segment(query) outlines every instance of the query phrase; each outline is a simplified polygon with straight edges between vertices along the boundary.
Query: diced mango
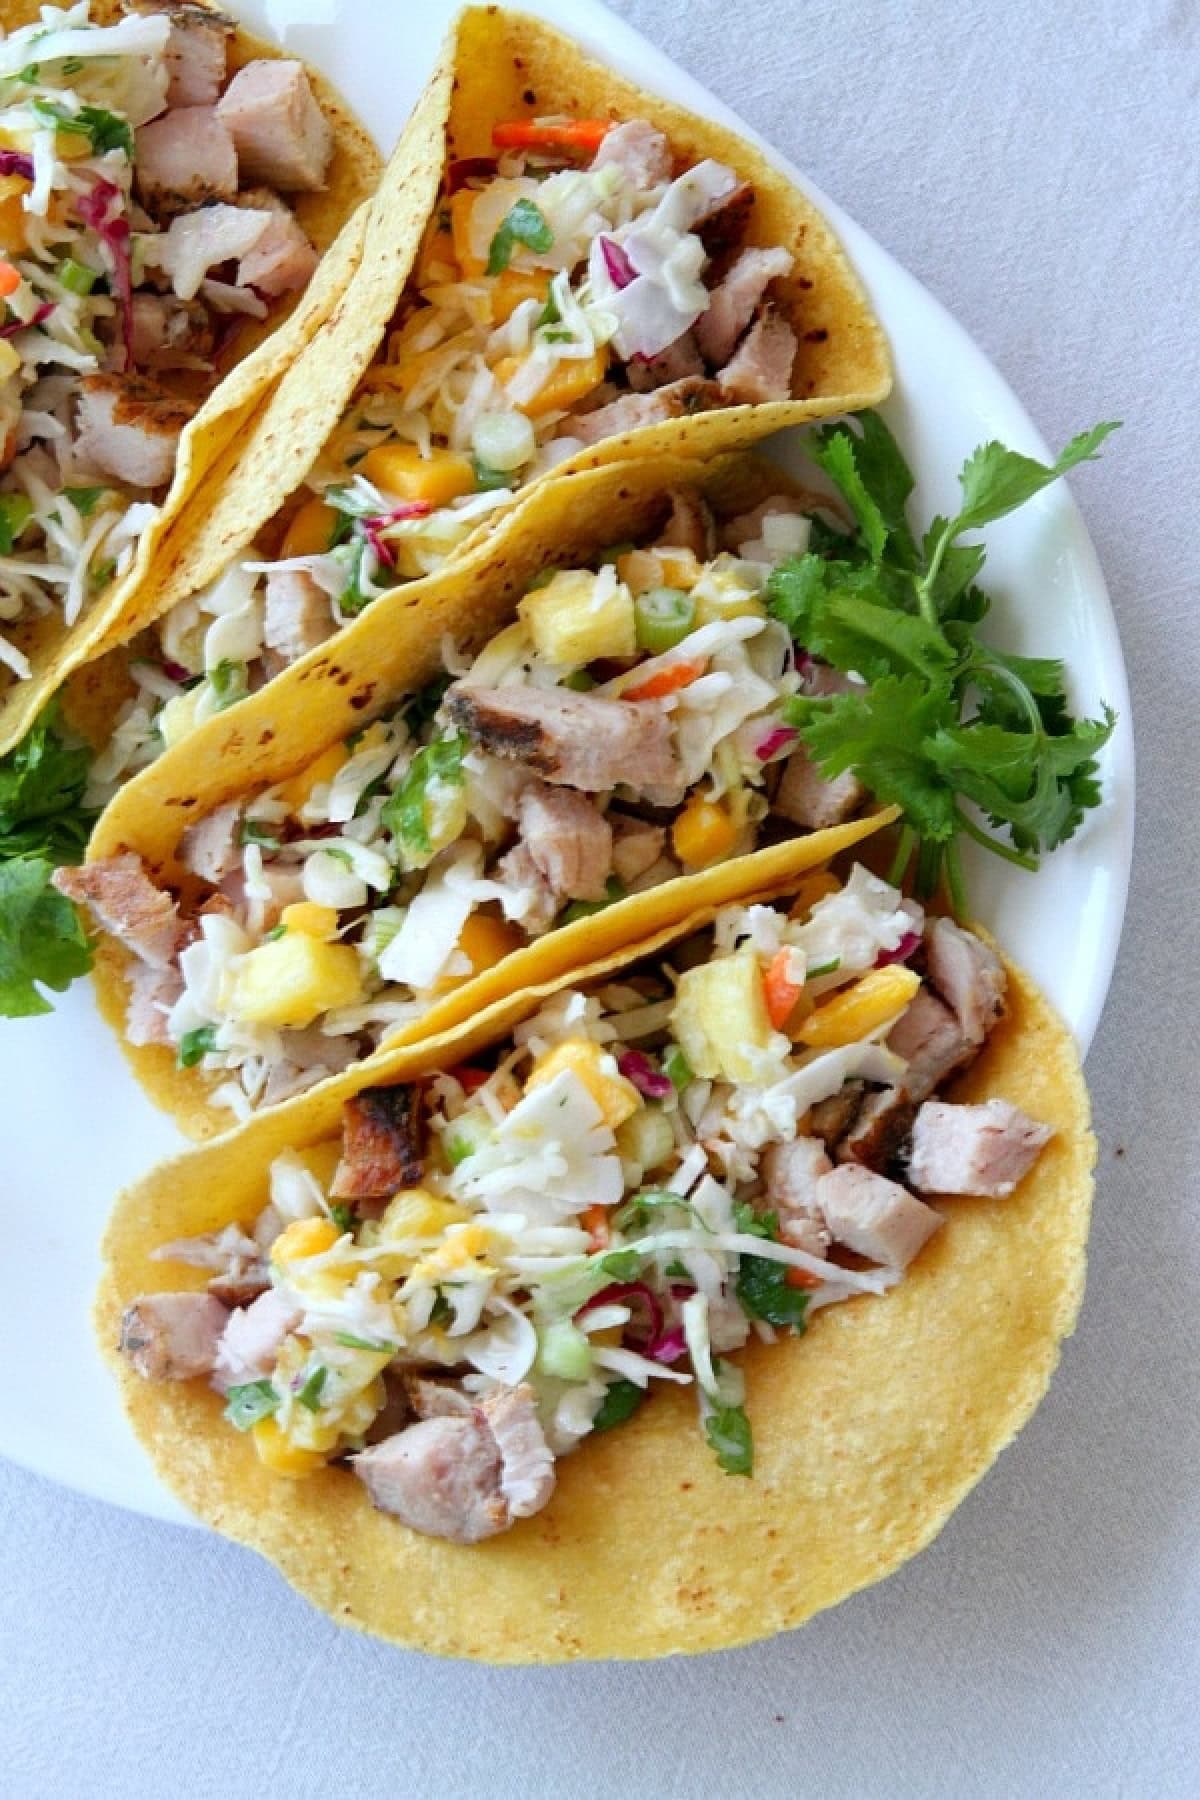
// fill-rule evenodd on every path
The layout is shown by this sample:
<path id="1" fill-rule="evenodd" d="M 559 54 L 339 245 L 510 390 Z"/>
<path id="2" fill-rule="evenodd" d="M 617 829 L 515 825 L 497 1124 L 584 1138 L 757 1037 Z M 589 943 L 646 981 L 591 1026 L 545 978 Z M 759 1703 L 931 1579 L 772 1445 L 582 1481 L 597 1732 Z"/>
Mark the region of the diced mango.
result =
<path id="1" fill-rule="evenodd" d="M 461 188 L 450 200 L 451 232 L 454 257 L 465 281 L 484 275 L 487 259 L 476 254 L 471 246 L 471 217 L 478 194 L 476 190 Z"/>
<path id="2" fill-rule="evenodd" d="M 738 827 L 727 808 L 697 792 L 693 795 L 675 821 L 672 831 L 672 840 L 676 855 L 688 868 L 701 868 L 730 856 L 738 837 Z"/>
<path id="3" fill-rule="evenodd" d="M 64 162 L 84 160 L 95 154 L 91 139 L 85 131 L 62 127 L 55 133 L 55 147 L 57 157 Z"/>
<path id="4" fill-rule="evenodd" d="M 871 971 L 851 986 L 839 991 L 821 1005 L 804 1021 L 796 1035 L 799 1041 L 811 1047 L 834 1047 L 858 1042 L 903 1011 L 920 988 L 920 978 L 914 971 L 898 964 Z"/>
<path id="5" fill-rule="evenodd" d="M 23 204 L 23 196 L 30 191 L 30 184 L 20 176 L 0 177 L 0 250 L 8 257 L 27 249 L 27 216 Z"/>
<path id="6" fill-rule="evenodd" d="M 614 1131 L 642 1105 L 637 1089 L 616 1070 L 615 1059 L 591 1039 L 565 1039 L 536 1060 L 526 1080 L 526 1090 L 545 1084 L 565 1069 L 574 1073 L 597 1104 L 605 1123 Z"/>
<path id="7" fill-rule="evenodd" d="M 789 910 L 789 919 L 805 919 L 818 902 L 840 891 L 841 883 L 829 870 L 818 870 L 804 877 L 797 886 L 794 898 Z"/>
<path id="8" fill-rule="evenodd" d="M 531 299 L 544 303 L 549 296 L 551 272 L 535 270 L 527 271 L 510 268 L 491 281 L 489 291 L 493 323 L 499 324 L 507 321 L 519 305 Z"/>
<path id="9" fill-rule="evenodd" d="M 604 380 L 607 368 L 607 351 L 601 347 L 587 357 L 563 359 L 555 367 L 549 378 L 529 400 L 511 402 L 530 417 L 537 418 L 554 411 L 566 410 L 588 394 Z M 494 375 L 502 388 L 511 381 L 523 364 L 525 357 L 513 355 L 501 358 L 494 366 Z"/>
<path id="10" fill-rule="evenodd" d="M 760 594 L 750 589 L 732 573 L 724 571 L 718 566 L 710 566 L 695 585 L 693 591 L 697 625 L 744 617 L 764 618 L 766 613 L 765 603 Z"/>
<path id="11" fill-rule="evenodd" d="M 681 547 L 661 546 L 653 550 L 635 550 L 626 552 L 617 558 L 616 566 L 619 577 L 628 586 L 635 597 L 656 588 L 665 586 L 690 591 L 703 574 L 703 567 L 691 551 Z"/>
<path id="12" fill-rule="evenodd" d="M 291 777 L 277 785 L 278 794 L 294 813 L 305 805 L 316 785 L 330 782 L 349 758 L 349 752 L 341 742 L 331 745 L 310 763 Z"/>
<path id="13" fill-rule="evenodd" d="M 636 653 L 636 628 L 633 598 L 622 582 L 611 587 L 586 570 L 564 570 L 555 575 L 549 583 L 526 594 L 518 606 L 519 615 L 528 624 L 536 650 L 550 662 L 575 669 L 598 658 L 628 658 Z"/>
<path id="14" fill-rule="evenodd" d="M 6 380 L 12 375 L 18 372 L 21 367 L 21 357 L 10 342 L 6 340 L 0 340 L 0 381 Z"/>
<path id="15" fill-rule="evenodd" d="M 337 931 L 338 915 L 334 908 L 309 901 L 292 903 L 282 909 L 279 921 L 287 931 L 300 932 L 318 939 L 328 939 Z"/>
<path id="16" fill-rule="evenodd" d="M 672 1030 L 693 1073 L 702 1078 L 752 1082 L 760 1073 L 755 1053 L 767 1050 L 773 1035 L 757 952 L 748 948 L 685 971 L 679 978 L 672 1015 Z"/>
<path id="17" fill-rule="evenodd" d="M 415 445 L 403 443 L 379 445 L 366 454 L 359 471 L 380 489 L 401 500 L 426 501 L 438 507 L 475 490 L 476 480 L 470 460 L 465 456 L 442 450 L 433 450 L 429 457 L 423 457 Z"/>
<path id="18" fill-rule="evenodd" d="M 480 1221 L 462 1225 L 445 1239 L 428 1255 L 415 1264 L 412 1270 L 412 1279 L 419 1281 L 437 1281 L 455 1272 L 461 1272 L 473 1264 L 473 1273 L 483 1273 L 483 1266 L 474 1260 L 484 1257 L 490 1246 L 490 1236 L 487 1226 Z"/>
<path id="19" fill-rule="evenodd" d="M 453 1202 L 439 1198 L 420 1187 L 400 1190 L 388 1204 L 379 1222 L 380 1237 L 385 1241 L 440 1236 L 450 1225 L 467 1221 L 471 1215 Z"/>
<path id="20" fill-rule="evenodd" d="M 322 554 L 328 550 L 341 515 L 319 498 L 314 497 L 303 504 L 293 516 L 286 530 L 279 552 L 280 561 L 302 556 Z"/>
<path id="21" fill-rule="evenodd" d="M 301 1479 L 314 1473 L 325 1464 L 326 1458 L 322 1452 L 305 1448 L 292 1444 L 273 1418 L 268 1417 L 258 1421 L 252 1429 L 255 1448 L 260 1460 L 272 1473 L 292 1479 Z"/>
<path id="22" fill-rule="evenodd" d="M 321 1013 L 360 1002 L 363 997 L 361 966 L 356 951 L 349 946 L 322 942 L 302 933 L 291 933 L 250 950 L 235 967 L 228 1002 L 229 1013 L 243 1022 L 279 1029 L 300 1029 L 312 1023 Z"/>
<path id="23" fill-rule="evenodd" d="M 270 1259 L 281 1267 L 325 1252 L 335 1244 L 341 1234 L 336 1224 L 330 1219 L 315 1216 L 291 1221 L 271 1244 Z"/>

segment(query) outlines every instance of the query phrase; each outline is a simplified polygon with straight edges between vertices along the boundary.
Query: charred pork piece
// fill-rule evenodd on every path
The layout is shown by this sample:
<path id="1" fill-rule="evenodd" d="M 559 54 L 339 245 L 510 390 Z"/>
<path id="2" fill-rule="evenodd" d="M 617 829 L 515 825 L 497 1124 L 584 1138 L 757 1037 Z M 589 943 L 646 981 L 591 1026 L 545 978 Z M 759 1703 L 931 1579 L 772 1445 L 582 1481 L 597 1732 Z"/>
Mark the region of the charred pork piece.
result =
<path id="1" fill-rule="evenodd" d="M 486 688 L 457 683 L 447 691 L 445 706 L 450 719 L 489 754 L 528 765 L 553 783 L 599 794 L 624 784 L 652 799 L 660 790 L 675 798 L 680 781 L 667 715 L 657 704 L 616 701 L 568 691 L 514 687 Z"/>
<path id="2" fill-rule="evenodd" d="M 343 1139 L 341 1159 L 334 1176 L 331 1193 L 336 1200 L 385 1200 L 401 1189 L 419 1184 L 425 1169 L 422 1152 L 422 1090 L 418 1085 L 369 1088 L 347 1101 L 343 1113 Z"/>

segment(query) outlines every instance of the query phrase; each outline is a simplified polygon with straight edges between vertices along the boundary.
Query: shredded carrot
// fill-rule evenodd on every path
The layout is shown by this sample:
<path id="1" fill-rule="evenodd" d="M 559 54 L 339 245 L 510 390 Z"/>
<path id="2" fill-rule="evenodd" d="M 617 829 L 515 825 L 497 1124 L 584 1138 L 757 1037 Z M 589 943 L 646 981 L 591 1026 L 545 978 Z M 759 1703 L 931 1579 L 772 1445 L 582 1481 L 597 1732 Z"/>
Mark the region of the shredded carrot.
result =
<path id="1" fill-rule="evenodd" d="M 0 298 L 5 298 L 13 293 L 20 285 L 22 277 L 18 269 L 8 261 L 0 261 Z"/>
<path id="2" fill-rule="evenodd" d="M 584 1210 L 580 1221 L 584 1229 L 590 1233 L 593 1249 L 605 1249 L 610 1241 L 609 1209 L 601 1203 L 594 1203 Z"/>
<path id="3" fill-rule="evenodd" d="M 785 1273 L 785 1285 L 792 1289 L 811 1291 L 818 1289 L 821 1285 L 820 1278 L 799 1267 L 793 1266 L 787 1266 Z"/>
<path id="4" fill-rule="evenodd" d="M 589 119 L 543 124 L 531 119 L 497 123 L 492 130 L 493 145 L 501 149 L 528 149 L 557 148 L 576 149 L 594 153 L 615 121 Z"/>
<path id="5" fill-rule="evenodd" d="M 691 660 L 683 659 L 662 667 L 642 682 L 623 690 L 621 697 L 630 701 L 649 700 L 663 697 L 678 691 L 692 684 L 702 675 L 706 666 L 705 660 Z"/>
<path id="6" fill-rule="evenodd" d="M 468 1094 L 476 1091 L 490 1079 L 490 1072 L 468 1065 L 458 1065 L 448 1071 L 449 1075 L 459 1083 Z"/>
<path id="7" fill-rule="evenodd" d="M 776 1030 L 782 1030 L 785 1026 L 803 992 L 803 983 L 794 981 L 789 973 L 792 952 L 784 947 L 774 955 L 763 975 L 764 996 L 771 1025 Z"/>

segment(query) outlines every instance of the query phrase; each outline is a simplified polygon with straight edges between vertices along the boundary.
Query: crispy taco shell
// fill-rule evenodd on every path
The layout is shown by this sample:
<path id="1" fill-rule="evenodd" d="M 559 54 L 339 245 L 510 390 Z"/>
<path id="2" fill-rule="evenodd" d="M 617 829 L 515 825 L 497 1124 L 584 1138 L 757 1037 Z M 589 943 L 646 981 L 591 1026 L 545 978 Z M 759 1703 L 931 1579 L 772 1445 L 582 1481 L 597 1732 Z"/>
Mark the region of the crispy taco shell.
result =
<path id="1" fill-rule="evenodd" d="M 511 996 L 442 1038 L 394 1051 L 156 1170 L 120 1198 L 108 1230 L 96 1322 L 135 1430 L 167 1484 L 206 1523 L 273 1561 L 295 1587 L 336 1621 L 430 1653 L 504 1663 L 658 1656 L 730 1647 L 792 1628 L 894 1570 L 929 1543 L 1041 1400 L 1082 1301 L 1095 1148 L 1078 1054 L 1068 1030 L 1027 978 L 1009 966 L 1009 1012 L 954 1095 L 968 1101 L 1003 1095 L 1055 1128 L 1054 1138 L 1010 1199 L 948 1201 L 945 1226 L 892 1292 L 821 1310 L 803 1337 L 743 1351 L 756 1453 L 752 1479 L 722 1475 L 696 1426 L 694 1396 L 676 1388 L 658 1392 L 628 1425 L 590 1440 L 563 1461 L 550 1505 L 505 1535 L 469 1548 L 421 1536 L 376 1510 L 354 1475 L 331 1467 L 295 1483 L 268 1473 L 249 1442 L 221 1419 L 221 1399 L 202 1382 L 145 1382 L 115 1352 L 122 1308 L 141 1292 L 180 1287 L 180 1268 L 151 1260 L 156 1244 L 254 1216 L 265 1202 L 268 1164 L 286 1148 L 304 1149 L 338 1136 L 342 1101 L 367 1082 L 408 1080 L 464 1059 L 505 1034 L 562 980 Z M 595 980 L 711 920 L 711 904 L 685 924 L 575 971 L 573 981 Z"/>
<path id="2" fill-rule="evenodd" d="M 355 628 L 326 644 L 238 706 L 215 716 L 122 788 L 99 822 L 89 849 L 89 861 L 132 850 L 141 855 L 154 879 L 186 888 L 189 879 L 176 856 L 186 826 L 227 801 L 283 779 L 439 673 L 445 636 L 476 651 L 510 621 L 530 579 L 550 562 L 568 566 L 613 543 L 653 530 L 663 514 L 665 489 L 692 484 L 727 515 L 796 485 L 760 458 L 731 456 L 702 467 L 682 457 L 608 466 L 538 488 L 460 561 L 368 608 Z M 617 902 L 591 918 L 553 930 L 438 1001 L 419 1025 L 394 1040 L 444 1031 L 521 985 L 536 985 L 628 942 L 642 940 L 701 905 L 780 885 L 894 817 L 881 812 L 872 819 L 786 842 Z M 130 958 L 117 943 L 103 942 L 94 975 L 100 1005 L 143 1087 L 193 1137 L 209 1136 L 229 1128 L 229 1114 L 207 1103 L 221 1077 L 178 1067 L 170 1047 L 127 1045 L 123 1034 Z M 108 659 L 83 670 L 78 704 L 104 704 L 114 665 Z"/>
<path id="3" fill-rule="evenodd" d="M 269 320 L 251 324 L 239 341 L 239 358 L 182 434 L 174 478 L 153 525 L 143 534 L 133 566 L 122 579 L 98 597 L 69 629 L 56 610 L 7 625 L 6 633 L 33 665 L 33 675 L 23 682 L 0 675 L 0 755 L 21 739 L 45 703 L 80 665 L 122 634 L 124 619 L 158 611 L 194 589 L 186 574 L 192 558 L 189 549 L 221 474 L 217 466 L 230 445 L 252 433 L 254 417 L 282 373 L 294 361 L 337 305 L 362 257 L 367 226 L 365 203 L 379 179 L 381 161 L 377 148 L 329 82 L 309 68 L 311 85 L 334 132 L 334 152 L 325 189 L 294 196 L 296 216 L 323 257 L 315 277 L 299 298 L 276 306 Z M 252 59 L 293 54 L 259 40 L 238 25 L 228 44 L 231 72 Z M 41 10 L 35 0 L 0 0 L 0 29 L 7 33 L 33 21 Z M 111 25 L 124 15 L 118 0 L 91 0 L 94 22 Z"/>

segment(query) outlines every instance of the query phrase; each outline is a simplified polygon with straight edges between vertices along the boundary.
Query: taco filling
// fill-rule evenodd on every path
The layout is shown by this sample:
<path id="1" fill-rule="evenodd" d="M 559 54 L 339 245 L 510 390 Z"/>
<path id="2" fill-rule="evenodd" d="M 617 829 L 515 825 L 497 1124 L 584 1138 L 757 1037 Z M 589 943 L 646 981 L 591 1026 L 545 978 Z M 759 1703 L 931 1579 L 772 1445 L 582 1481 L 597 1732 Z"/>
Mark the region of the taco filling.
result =
<path id="1" fill-rule="evenodd" d="M 380 359 L 369 371 L 268 550 L 230 573 L 216 606 L 255 612 L 260 679 L 299 659 L 396 585 L 431 574 L 515 492 L 600 438 L 703 409 L 789 398 L 796 332 L 771 301 L 772 283 L 793 267 L 789 250 L 740 246 L 755 193 L 733 170 L 708 158 L 680 169 L 665 135 L 647 123 L 555 120 L 496 126 L 497 158 L 451 163 L 430 231 Z M 199 668 L 191 654 L 167 657 L 183 674 L 217 674 L 248 655 L 215 645 Z M 184 627 L 169 619 L 164 630 L 177 641 Z M 204 704 L 229 703 L 228 687 Z"/>
<path id="2" fill-rule="evenodd" d="M 113 25 L 93 24 L 85 2 L 65 8 L 43 7 L 41 20 L 0 39 L 0 621 L 15 622 L 56 609 L 70 627 L 93 597 L 124 573 L 173 476 L 181 432 L 228 365 L 238 336 L 249 321 L 263 321 L 312 276 L 318 255 L 283 196 L 322 188 L 333 148 L 332 132 L 299 61 L 258 59 L 231 73 L 226 56 L 234 21 L 194 0 L 139 5 Z M 30 662 L 18 644 L 0 634 L 0 660 L 18 680 L 31 677 Z"/>
<path id="3" fill-rule="evenodd" d="M 225 1416 L 276 1474 L 297 1478 L 341 1462 L 365 1485 L 374 1504 L 423 1534 L 475 1543 L 542 1509 L 556 1486 L 556 1459 L 632 1416 L 659 1380 L 693 1386 L 704 1435 L 726 1473 L 751 1475 L 754 1442 L 737 1352 L 749 1339 L 801 1333 L 815 1310 L 893 1287 L 944 1221 L 926 1195 L 1008 1197 L 1052 1134 L 1004 1098 L 970 1106 L 937 1099 L 938 1087 L 972 1061 L 1005 1007 L 1006 970 L 985 942 L 856 866 L 843 886 L 826 872 L 809 878 L 791 908 L 760 904 L 719 911 L 710 932 L 587 990 L 560 992 L 488 1054 L 404 1086 L 366 1088 L 345 1104 L 342 1142 L 276 1158 L 263 1211 L 206 1236 L 161 1245 L 156 1258 L 211 1271 L 204 1291 L 146 1293 L 125 1308 L 120 1348 L 148 1380 L 208 1379 L 226 1398 Z"/>
<path id="4" fill-rule="evenodd" d="M 827 694 L 848 685 L 834 670 L 798 653 L 787 630 L 767 610 L 772 562 L 806 547 L 811 522 L 793 498 L 769 500 L 723 527 L 726 551 L 703 498 L 680 491 L 653 547 L 610 552 L 593 567 L 548 570 L 519 603 L 517 619 L 471 660 L 445 645 L 446 675 L 283 782 L 218 808 L 185 832 L 178 855 L 196 882 L 182 911 L 129 851 L 56 874 L 60 891 L 85 903 L 137 958 L 126 1034 L 134 1044 L 173 1043 L 184 1063 L 233 1076 L 217 1093 L 236 1110 L 281 1099 L 340 1068 L 418 1018 L 438 996 L 544 934 L 613 902 L 792 835 L 844 821 L 866 800 L 853 774 L 824 780 L 779 710 L 796 693 Z M 255 625 L 247 613 L 219 613 L 207 624 L 197 609 L 177 654 L 197 652 L 202 639 Z M 151 715 L 133 703 L 115 740 L 125 753 L 139 728 L 148 739 Z M 173 697 L 156 714 L 161 737 L 203 686 Z"/>

